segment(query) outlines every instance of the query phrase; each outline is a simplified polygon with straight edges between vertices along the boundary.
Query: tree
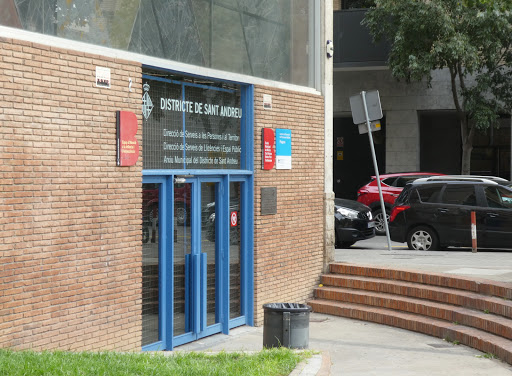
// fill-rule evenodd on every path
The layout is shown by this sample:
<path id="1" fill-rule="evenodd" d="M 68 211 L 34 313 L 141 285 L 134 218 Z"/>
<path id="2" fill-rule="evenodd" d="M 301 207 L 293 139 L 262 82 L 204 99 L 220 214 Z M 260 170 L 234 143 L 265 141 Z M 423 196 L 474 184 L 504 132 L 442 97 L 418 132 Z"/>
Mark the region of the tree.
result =
<path id="1" fill-rule="evenodd" d="M 461 129 L 462 147 L 462 174 L 469 174 L 474 135 L 476 131 L 485 131 L 491 127 L 498 126 L 499 115 L 512 112 L 512 13 L 509 0 L 400 0 L 376 0 L 376 6 L 368 10 L 363 23 L 368 27 L 375 41 L 385 38 L 390 39 L 391 47 L 388 63 L 393 76 L 398 79 L 403 79 L 407 82 L 426 80 L 427 86 L 431 87 L 432 71 L 439 69 L 449 69 L 453 101 Z"/>

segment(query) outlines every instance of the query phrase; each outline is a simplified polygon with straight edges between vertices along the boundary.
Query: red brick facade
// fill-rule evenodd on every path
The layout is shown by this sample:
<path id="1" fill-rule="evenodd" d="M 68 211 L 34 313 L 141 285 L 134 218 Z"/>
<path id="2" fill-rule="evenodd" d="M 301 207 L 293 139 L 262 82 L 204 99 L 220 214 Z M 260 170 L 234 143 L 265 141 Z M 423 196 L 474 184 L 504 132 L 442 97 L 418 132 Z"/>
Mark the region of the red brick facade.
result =
<path id="1" fill-rule="evenodd" d="M 19 41 L 0 39 L 0 236 L 0 346 L 17 349 L 108 350 L 141 350 L 141 267 L 142 261 L 141 222 L 142 154 L 134 167 L 116 167 L 116 110 L 132 111 L 137 114 L 141 126 L 142 71 L 141 64 Z M 255 324 L 262 325 L 262 304 L 273 302 L 305 302 L 310 297 L 322 271 L 324 214 L 323 209 L 324 144 L 323 96 L 255 87 L 255 223 L 254 234 Z M 261 131 L 262 127 L 292 129 L 292 170 L 261 170 Z M 277 187 L 277 215 L 260 215 L 260 191 L 262 187 Z M 111 89 L 95 87 L 95 67 L 106 67 L 111 69 Z M 262 96 L 265 92 L 273 96 L 273 110 L 263 110 Z M 139 125 L 138 138 L 142 150 L 142 129 Z"/>
<path id="2" fill-rule="evenodd" d="M 322 271 L 324 218 L 323 208 L 324 156 L 324 113 L 323 96 L 311 95 L 261 87 L 256 87 L 254 93 L 255 184 L 254 188 L 255 202 L 254 256 L 255 292 L 255 324 L 263 325 L 263 304 L 277 302 L 293 302 L 304 303 L 310 297 Z M 261 170 L 261 129 L 266 127 L 292 129 L 292 170 Z M 262 187 L 277 187 L 277 215 L 261 215 L 261 191 Z M 263 109 L 263 94 L 272 94 L 272 109 Z"/>
<path id="3" fill-rule="evenodd" d="M 83 350 L 88 349 L 107 349 L 130 350 L 140 348 L 141 328 L 141 161 L 134 167 L 116 167 L 116 110 L 126 110 L 141 114 L 141 64 L 4 39 L 0 41 L 0 202 L 0 347 Z M 113 86 L 109 89 L 95 87 L 95 66 L 111 68 Z M 132 91 L 128 90 L 129 77 L 133 80 Z"/>

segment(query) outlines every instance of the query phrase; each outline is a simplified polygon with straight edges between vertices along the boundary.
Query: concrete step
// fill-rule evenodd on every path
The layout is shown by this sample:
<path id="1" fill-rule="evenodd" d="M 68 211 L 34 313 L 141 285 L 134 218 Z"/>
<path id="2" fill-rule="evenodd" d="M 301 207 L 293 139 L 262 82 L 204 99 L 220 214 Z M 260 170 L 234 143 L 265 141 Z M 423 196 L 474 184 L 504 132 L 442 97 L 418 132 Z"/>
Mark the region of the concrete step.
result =
<path id="1" fill-rule="evenodd" d="M 383 278 L 378 278 L 355 275 L 330 274 L 321 276 L 321 283 L 325 286 L 339 287 L 369 291 L 399 295 L 459 306 L 483 312 L 490 313 L 508 318 L 512 318 L 512 300 L 507 300 L 503 298 L 479 294 L 471 291 L 444 287 L 439 286 L 399 280 L 387 280 Z"/>
<path id="2" fill-rule="evenodd" d="M 342 263 L 332 263 L 330 266 L 330 272 L 339 274 L 370 277 L 418 283 L 435 286 L 453 288 L 463 290 L 470 291 L 484 295 L 499 297 L 505 299 L 512 299 L 512 283 L 510 283 L 445 274 L 413 270 L 408 270 L 386 267 L 377 267 L 370 265 L 357 265 Z"/>
<path id="3" fill-rule="evenodd" d="M 507 363 L 512 364 L 512 341 L 502 337 L 477 329 L 447 321 L 412 313 L 404 312 L 373 306 L 341 302 L 333 300 L 318 299 L 307 302 L 315 312 L 333 315 L 388 325 L 433 336 L 444 339 L 453 343 L 459 343 L 496 356 Z"/>
<path id="4" fill-rule="evenodd" d="M 458 306 L 405 296 L 393 294 L 336 287 L 323 287 L 315 289 L 315 297 L 324 300 L 331 300 L 339 302 L 377 307 L 414 314 L 446 321 L 452 323 L 472 327 L 512 340 L 512 319 L 499 316 L 481 311 Z"/>

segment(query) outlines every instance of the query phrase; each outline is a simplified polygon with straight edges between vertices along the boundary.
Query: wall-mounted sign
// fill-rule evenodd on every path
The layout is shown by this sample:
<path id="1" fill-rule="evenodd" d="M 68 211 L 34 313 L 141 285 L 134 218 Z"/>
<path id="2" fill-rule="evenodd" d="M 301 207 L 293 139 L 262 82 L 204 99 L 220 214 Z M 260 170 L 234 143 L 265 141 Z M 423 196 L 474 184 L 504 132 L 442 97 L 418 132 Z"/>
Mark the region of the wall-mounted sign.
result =
<path id="1" fill-rule="evenodd" d="M 116 114 L 117 140 L 117 166 L 132 166 L 136 164 L 139 156 L 139 145 L 136 137 L 138 126 L 137 116 L 134 113 L 126 111 L 117 111 Z"/>
<path id="2" fill-rule="evenodd" d="M 110 88 L 111 84 L 111 73 L 110 68 L 102 67 L 96 67 L 96 85 L 97 87 Z"/>
<path id="3" fill-rule="evenodd" d="M 241 165 L 242 144 L 241 139 L 242 114 L 240 90 L 236 87 L 230 88 L 221 88 L 214 86 L 187 84 L 178 81 L 149 79 L 144 83 L 143 108 L 143 169 L 239 169 Z"/>
<path id="4" fill-rule="evenodd" d="M 344 160 L 344 151 L 337 151 L 337 160 Z"/>
<path id="5" fill-rule="evenodd" d="M 266 109 L 272 109 L 272 95 L 267 94 L 263 94 L 263 108 Z"/>
<path id="6" fill-rule="evenodd" d="M 381 130 L 381 125 L 380 121 L 372 121 L 370 124 L 371 131 L 374 132 Z M 363 124 L 358 124 L 359 135 L 360 134 L 368 133 L 368 127 L 366 123 L 361 123 Z"/>
<path id="7" fill-rule="evenodd" d="M 273 129 L 269 128 L 262 128 L 262 169 L 266 170 L 270 170 L 274 168 L 275 162 L 275 151 L 274 147 L 275 139 L 275 134 Z"/>
<path id="8" fill-rule="evenodd" d="M 276 129 L 275 133 L 276 143 L 276 169 L 292 169 L 292 146 L 291 141 L 292 139 L 291 134 L 291 130 L 287 129 Z"/>
<path id="9" fill-rule="evenodd" d="M 262 187 L 260 193 L 261 191 L 261 215 L 275 215 L 277 212 L 277 187 Z"/>

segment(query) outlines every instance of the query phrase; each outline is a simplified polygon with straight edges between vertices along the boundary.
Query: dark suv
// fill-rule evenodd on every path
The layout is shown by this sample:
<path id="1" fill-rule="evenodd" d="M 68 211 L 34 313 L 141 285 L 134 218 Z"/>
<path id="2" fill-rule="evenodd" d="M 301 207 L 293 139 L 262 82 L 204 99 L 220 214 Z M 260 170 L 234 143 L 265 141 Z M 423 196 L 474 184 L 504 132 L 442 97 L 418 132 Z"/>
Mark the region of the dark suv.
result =
<path id="1" fill-rule="evenodd" d="M 499 181 L 483 178 L 459 177 L 437 177 L 419 179 L 407 185 L 396 200 L 390 218 L 389 228 L 391 240 L 398 242 L 407 242 L 409 249 L 420 250 L 434 250 L 451 246 L 460 247 L 472 247 L 471 212 L 475 212 L 476 218 L 476 227 L 478 247 L 489 248 L 512 248 L 512 190 L 510 182 Z"/>

